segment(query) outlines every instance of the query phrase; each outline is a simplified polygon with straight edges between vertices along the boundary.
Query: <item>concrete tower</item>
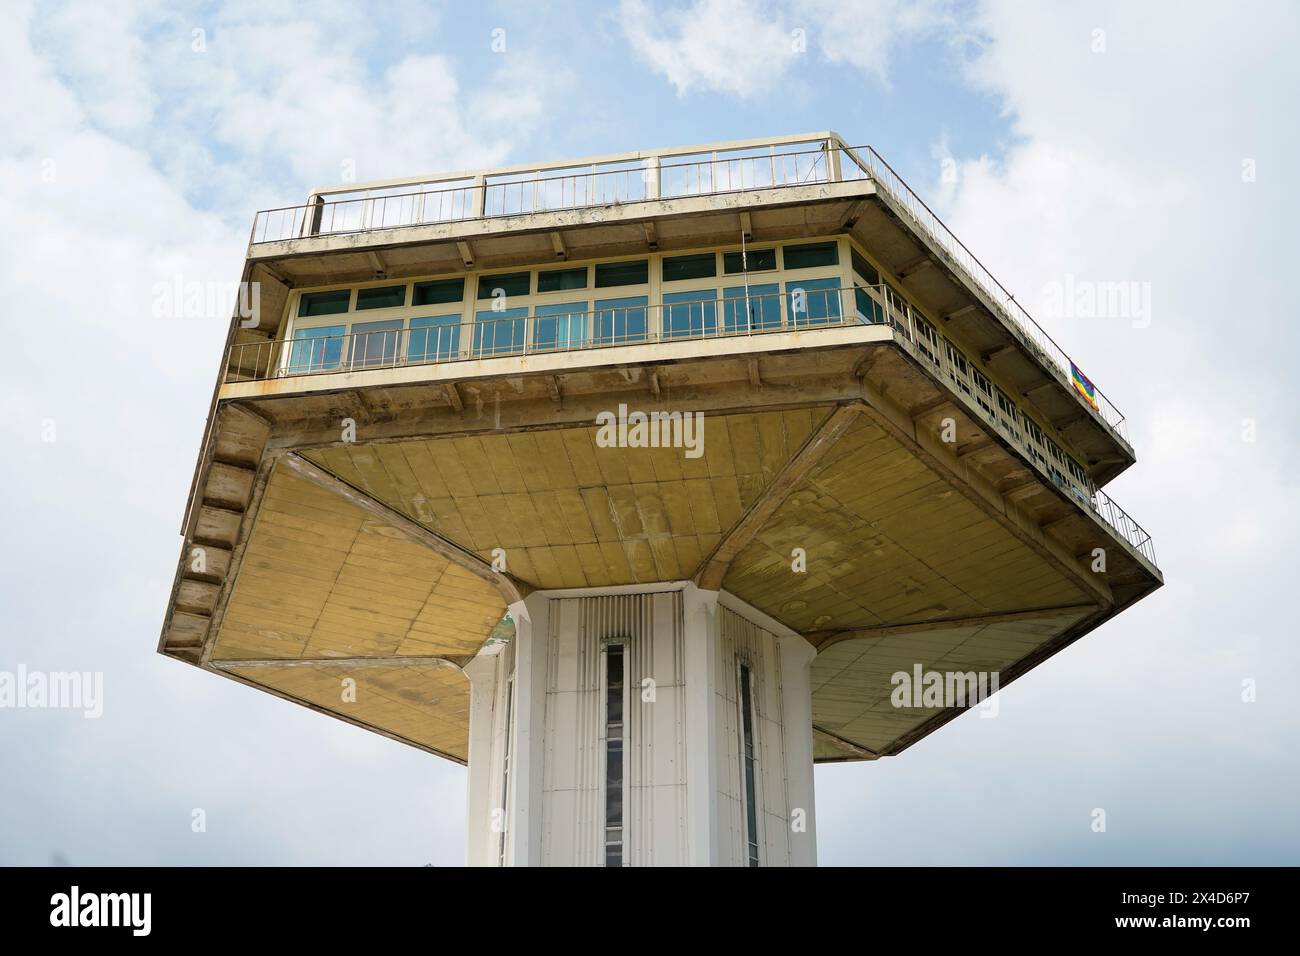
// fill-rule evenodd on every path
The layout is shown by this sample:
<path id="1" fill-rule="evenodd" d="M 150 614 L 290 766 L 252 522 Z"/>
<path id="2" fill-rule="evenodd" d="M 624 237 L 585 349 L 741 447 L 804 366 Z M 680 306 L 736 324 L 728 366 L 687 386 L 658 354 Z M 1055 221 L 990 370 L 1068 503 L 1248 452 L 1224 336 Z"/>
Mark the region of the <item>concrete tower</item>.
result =
<path id="1" fill-rule="evenodd" d="M 1150 538 L 1101 488 L 1135 461 L 1119 412 L 872 149 L 850 147 L 831 132 L 320 189 L 304 205 L 258 213 L 184 523 L 184 545 L 159 647 L 162 653 L 468 766 L 467 862 L 480 865 L 815 864 L 814 763 L 893 757 L 1162 584 Z"/>

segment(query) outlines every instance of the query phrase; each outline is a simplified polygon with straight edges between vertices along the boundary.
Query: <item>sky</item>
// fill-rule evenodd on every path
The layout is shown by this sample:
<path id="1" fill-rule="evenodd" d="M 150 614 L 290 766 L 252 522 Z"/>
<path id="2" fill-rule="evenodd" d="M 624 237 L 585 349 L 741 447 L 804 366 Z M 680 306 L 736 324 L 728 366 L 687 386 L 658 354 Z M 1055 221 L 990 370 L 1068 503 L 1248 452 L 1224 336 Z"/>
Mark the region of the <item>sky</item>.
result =
<path id="1" fill-rule="evenodd" d="M 1300 524 L 1295 359 L 1300 344 L 1289 288 L 1299 217 L 1300 8 L 1291 3 L 899 3 L 886 0 L 456 3 L 5 3 L 0 49 L 0 271 L 8 361 L 0 378 L 0 484 L 6 504 L 0 551 L 0 670 L 102 672 L 102 713 L 0 707 L 0 864 L 461 864 L 464 769 L 154 653 L 180 546 L 179 528 L 230 312 L 211 307 L 157 316 L 159 288 L 237 282 L 255 210 L 304 202 L 312 186 L 826 129 L 877 148 L 1124 412 L 1139 462 L 1106 490 L 1152 534 L 1167 586 L 1001 691 L 998 719 L 964 715 L 896 758 L 816 769 L 818 847 L 821 864 L 1300 864 L 1297 624 L 1292 605 Z M 1054 291 L 1129 282 L 1147 307 L 1110 316 L 1063 306 Z"/>

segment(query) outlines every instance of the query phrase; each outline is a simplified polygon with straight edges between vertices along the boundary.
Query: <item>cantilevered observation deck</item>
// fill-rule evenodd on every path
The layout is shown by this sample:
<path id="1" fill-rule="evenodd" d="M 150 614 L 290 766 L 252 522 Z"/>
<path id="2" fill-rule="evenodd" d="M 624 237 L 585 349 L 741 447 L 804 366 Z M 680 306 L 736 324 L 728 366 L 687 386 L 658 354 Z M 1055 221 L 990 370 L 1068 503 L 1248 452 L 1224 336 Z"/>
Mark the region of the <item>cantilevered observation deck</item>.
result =
<path id="1" fill-rule="evenodd" d="M 1098 387 L 1090 400 L 1075 387 L 1071 360 L 871 148 L 821 133 L 317 190 L 306 204 L 257 214 L 243 278 L 261 289 L 258 315 L 233 321 L 183 529 L 185 540 L 160 651 L 457 761 L 470 761 L 472 862 L 592 862 L 609 762 L 588 759 L 613 739 L 608 729 L 586 742 L 577 727 L 600 725 L 610 642 L 626 647 L 628 680 L 650 678 L 667 702 L 628 716 L 627 759 L 657 731 L 657 761 L 627 773 L 629 832 L 618 844 L 621 862 L 808 862 L 806 840 L 779 832 L 802 788 L 811 803 L 811 762 L 896 755 L 963 709 L 892 706 L 890 675 L 904 669 L 997 672 L 1003 686 L 1162 584 L 1150 537 L 1102 488 L 1135 460 L 1121 413 Z M 700 455 L 677 448 L 604 447 L 596 422 L 620 408 L 704 417 Z M 769 730 L 758 784 L 714 779 L 747 740 L 735 705 Z M 664 790 L 678 788 L 684 832 L 659 832 L 676 811 L 632 796 Z M 512 824 L 476 830 L 474 813 L 494 808 Z M 697 732 L 715 742 L 704 757 L 686 746 Z"/>

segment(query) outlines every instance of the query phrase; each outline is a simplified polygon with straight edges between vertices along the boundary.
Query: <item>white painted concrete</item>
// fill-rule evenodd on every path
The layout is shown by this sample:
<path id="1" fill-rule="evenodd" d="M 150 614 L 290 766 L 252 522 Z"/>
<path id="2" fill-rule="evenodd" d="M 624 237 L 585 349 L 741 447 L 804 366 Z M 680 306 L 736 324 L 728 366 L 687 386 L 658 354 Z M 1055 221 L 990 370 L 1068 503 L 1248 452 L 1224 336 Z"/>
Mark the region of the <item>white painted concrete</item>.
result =
<path id="1" fill-rule="evenodd" d="M 816 865 L 809 665 L 815 652 L 802 638 L 732 596 L 678 584 L 535 593 L 511 607 L 517 637 L 510 648 L 479 657 L 465 668 L 471 682 L 468 860 L 472 865 L 497 865 L 503 844 L 508 865 L 605 865 L 606 648 L 612 641 L 622 645 L 624 657 L 623 865 L 747 865 L 748 826 L 742 752 L 739 676 L 742 661 L 751 671 L 756 761 L 754 793 L 760 865 Z M 492 820 L 505 820 L 504 839 Z M 508 741 L 509 777 L 504 779 Z"/>

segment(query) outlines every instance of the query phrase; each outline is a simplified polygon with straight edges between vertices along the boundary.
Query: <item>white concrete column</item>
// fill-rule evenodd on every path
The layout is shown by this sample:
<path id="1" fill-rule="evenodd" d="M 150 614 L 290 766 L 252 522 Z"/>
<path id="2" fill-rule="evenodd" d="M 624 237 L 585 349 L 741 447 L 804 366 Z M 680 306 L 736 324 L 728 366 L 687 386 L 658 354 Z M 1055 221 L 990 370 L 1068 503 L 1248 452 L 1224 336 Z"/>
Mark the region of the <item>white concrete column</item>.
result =
<path id="1" fill-rule="evenodd" d="M 494 724 L 494 709 L 500 688 L 500 644 L 485 649 L 464 667 L 464 672 L 470 683 L 469 736 L 466 811 L 466 865 L 471 866 L 496 866 L 495 840 L 497 835 L 492 828 L 492 783 Z"/>
<path id="2" fill-rule="evenodd" d="M 791 825 L 790 858 L 791 866 L 817 866 L 815 814 L 814 776 L 810 665 L 817 652 L 802 636 L 792 634 L 778 637 L 777 642 L 781 672 L 783 738 L 787 771 L 787 793 L 792 815 Z M 801 810 L 803 830 L 795 829 L 795 815 Z"/>
<path id="3" fill-rule="evenodd" d="M 515 624 L 515 685 L 510 748 L 509 803 L 507 814 L 507 862 L 515 866 L 540 865 L 542 858 L 542 802 L 547 654 L 549 635 L 549 599 L 535 591 L 523 601 L 510 605 L 510 612 Z"/>
<path id="4" fill-rule="evenodd" d="M 685 716 L 687 743 L 687 815 L 689 863 L 696 866 L 714 866 L 719 862 L 718 825 L 717 709 L 715 695 L 718 643 L 718 592 L 702 590 L 688 582 L 683 592 L 685 693 L 686 697 Z"/>
<path id="5" fill-rule="evenodd" d="M 470 747 L 467 804 L 467 862 L 473 865 L 602 865 L 610 832 L 619 837 L 623 865 L 745 865 L 747 837 L 756 837 L 761 865 L 816 865 L 810 682 L 811 646 L 798 634 L 731 595 L 682 583 L 535 593 L 509 607 L 516 631 L 512 642 L 487 648 L 464 668 L 470 683 Z M 607 784 L 607 646 L 623 647 L 622 774 L 622 799 Z M 741 737 L 746 718 L 737 681 L 741 660 L 749 666 L 757 777 L 753 788 L 747 787 Z M 615 800 L 622 804 L 622 831 L 607 831 L 607 815 Z M 745 810 L 752 802 L 758 833 L 751 833 Z"/>

